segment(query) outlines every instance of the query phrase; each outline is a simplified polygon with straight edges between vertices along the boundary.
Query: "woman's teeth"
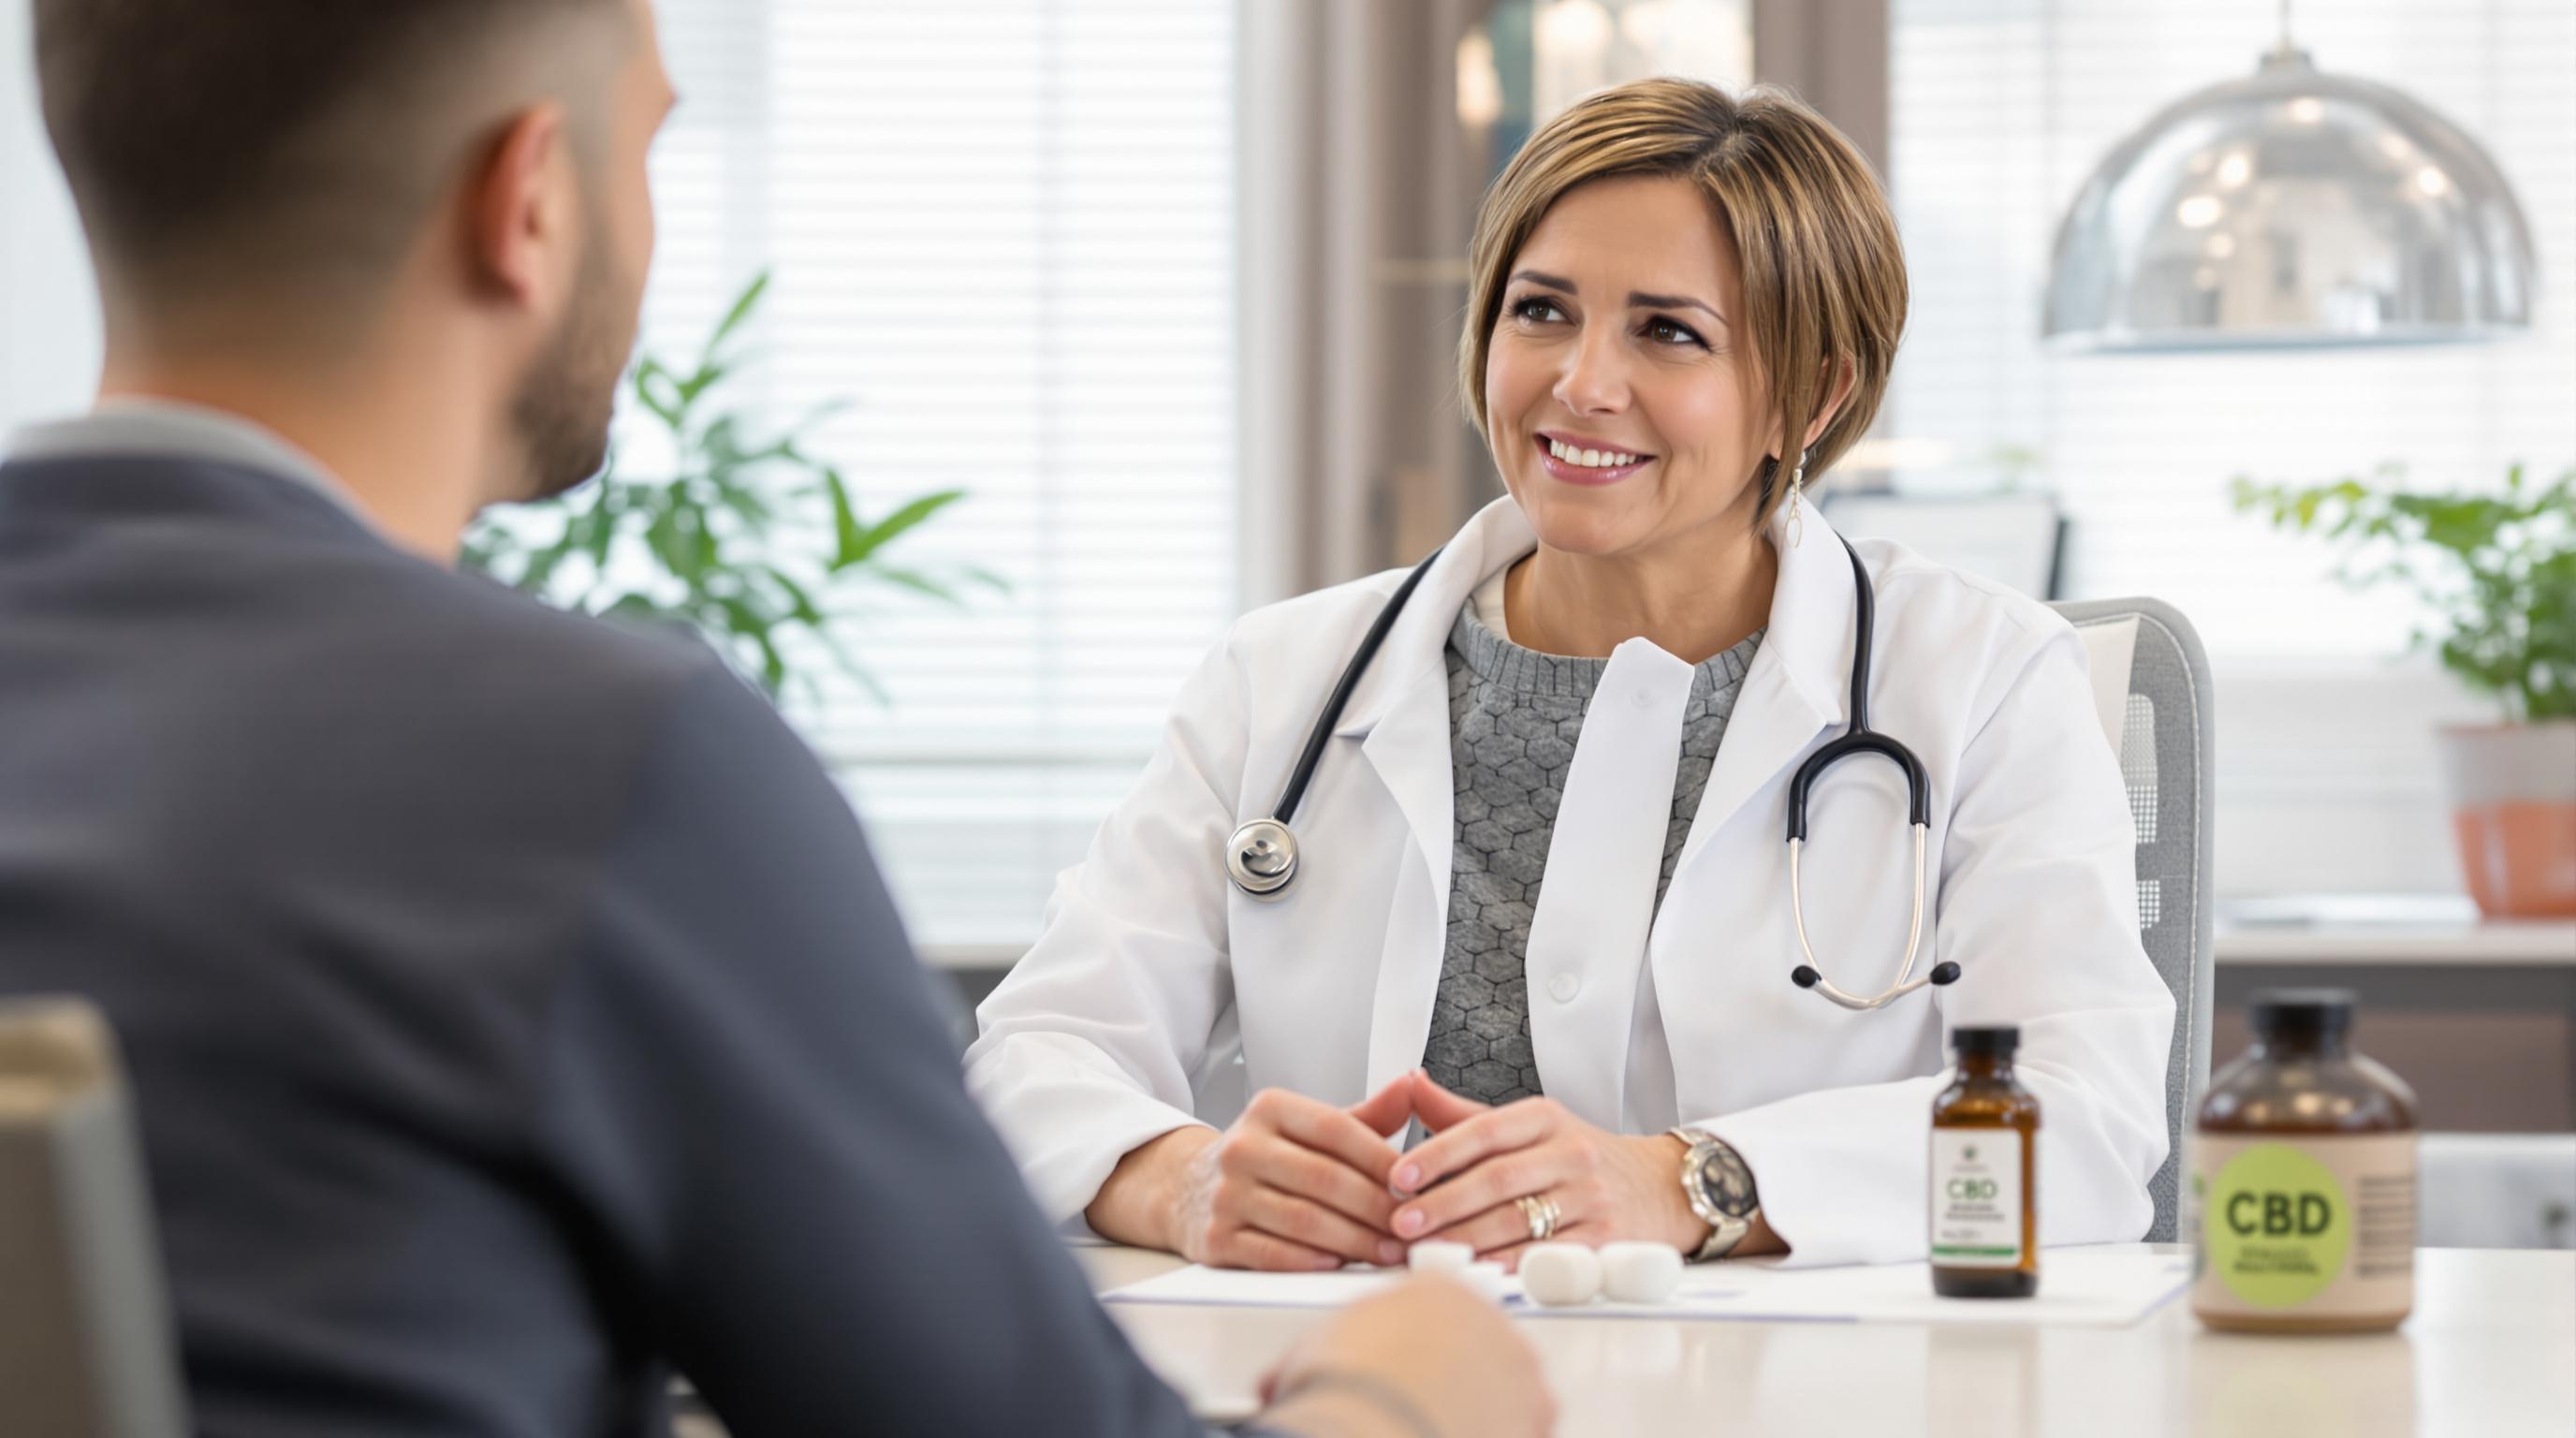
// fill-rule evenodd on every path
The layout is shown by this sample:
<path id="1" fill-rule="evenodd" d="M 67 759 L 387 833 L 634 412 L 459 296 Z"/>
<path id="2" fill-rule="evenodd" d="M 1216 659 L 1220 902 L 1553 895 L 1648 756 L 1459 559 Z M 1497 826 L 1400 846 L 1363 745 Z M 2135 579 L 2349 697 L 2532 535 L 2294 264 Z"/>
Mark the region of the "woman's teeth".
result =
<path id="1" fill-rule="evenodd" d="M 1550 455 L 1562 462 L 1584 467 L 1601 468 L 1616 468 L 1640 463 L 1643 457 L 1618 451 L 1577 448 L 1551 438 L 1548 442 Z"/>

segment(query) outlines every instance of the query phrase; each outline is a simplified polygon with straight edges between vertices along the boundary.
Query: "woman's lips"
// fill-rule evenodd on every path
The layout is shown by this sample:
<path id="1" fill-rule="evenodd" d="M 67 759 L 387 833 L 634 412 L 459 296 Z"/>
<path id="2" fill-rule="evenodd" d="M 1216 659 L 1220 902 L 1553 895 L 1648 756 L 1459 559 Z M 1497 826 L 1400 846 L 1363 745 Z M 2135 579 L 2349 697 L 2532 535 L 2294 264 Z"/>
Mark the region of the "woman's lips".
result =
<path id="1" fill-rule="evenodd" d="M 1588 486 L 1602 486 L 1615 483 L 1632 476 L 1654 462 L 1654 456 L 1644 456 L 1634 463 L 1613 467 L 1595 467 L 1572 464 L 1558 458 L 1552 452 L 1550 442 L 1545 437 L 1534 437 L 1533 441 L 1542 465 L 1552 477 L 1567 483 Z"/>

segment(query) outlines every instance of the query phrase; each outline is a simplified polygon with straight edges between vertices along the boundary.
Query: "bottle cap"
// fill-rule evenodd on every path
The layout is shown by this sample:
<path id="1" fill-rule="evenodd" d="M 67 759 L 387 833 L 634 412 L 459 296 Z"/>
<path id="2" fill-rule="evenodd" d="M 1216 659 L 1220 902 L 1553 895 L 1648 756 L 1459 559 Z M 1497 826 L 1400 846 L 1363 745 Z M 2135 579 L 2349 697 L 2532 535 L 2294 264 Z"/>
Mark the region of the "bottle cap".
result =
<path id="1" fill-rule="evenodd" d="M 2257 991 L 2249 1001 L 2249 1025 L 2259 1037 L 2279 1032 L 2337 1034 L 2351 1027 L 2357 998 L 2352 990 L 2327 988 L 2288 988 Z"/>
<path id="2" fill-rule="evenodd" d="M 1952 1046 L 1960 1055 L 1987 1055 L 2010 1057 L 2017 1050 L 2019 1039 L 2018 1025 L 1994 1025 L 1990 1026 L 1963 1026 L 1952 1029 Z"/>

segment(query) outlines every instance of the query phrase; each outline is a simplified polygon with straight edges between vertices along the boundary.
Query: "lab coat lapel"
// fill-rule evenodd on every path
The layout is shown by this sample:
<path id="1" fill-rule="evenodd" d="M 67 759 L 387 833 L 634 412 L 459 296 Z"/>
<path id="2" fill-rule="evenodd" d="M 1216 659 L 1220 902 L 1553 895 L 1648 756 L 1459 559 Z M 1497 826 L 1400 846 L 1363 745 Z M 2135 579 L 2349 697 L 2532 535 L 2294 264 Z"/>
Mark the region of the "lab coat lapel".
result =
<path id="1" fill-rule="evenodd" d="M 1436 663 L 1422 673 L 1367 736 L 1361 750 L 1401 812 L 1413 838 L 1411 858 L 1399 872 L 1386 924 L 1373 1005 L 1366 1090 L 1370 1092 L 1420 1064 L 1434 1005 L 1446 929 L 1454 835 L 1454 801 L 1445 669 Z"/>
<path id="2" fill-rule="evenodd" d="M 1681 750 L 1682 724 L 1693 684 L 1693 667 L 1646 639 L 1636 637 L 1616 647 L 1588 706 L 1554 823 L 1540 895 L 1528 937 L 1524 969 L 1533 1048 L 1549 1094 L 1590 1124 L 1617 1132 L 1621 1127 L 1628 1053 Z"/>

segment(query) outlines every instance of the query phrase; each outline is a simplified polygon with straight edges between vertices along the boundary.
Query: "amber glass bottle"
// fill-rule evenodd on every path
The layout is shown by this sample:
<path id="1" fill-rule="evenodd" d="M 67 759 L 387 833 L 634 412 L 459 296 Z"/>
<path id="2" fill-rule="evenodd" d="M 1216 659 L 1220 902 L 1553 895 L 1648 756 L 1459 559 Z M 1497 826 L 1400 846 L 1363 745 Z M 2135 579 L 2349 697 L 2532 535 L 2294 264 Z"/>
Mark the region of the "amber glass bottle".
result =
<path id="1" fill-rule="evenodd" d="M 1957 1064 L 1954 1081 L 1936 1098 L 1932 1112 L 1929 1210 L 1931 1263 L 1935 1292 L 1952 1297 L 2027 1297 L 2038 1288 L 2036 1145 L 2040 1116 L 2037 1099 L 2015 1081 L 2012 1059 L 2019 1043 L 2017 1026 L 1961 1027 L 1952 1032 Z"/>
<path id="2" fill-rule="evenodd" d="M 2211 1328 L 2274 1332 L 2356 1332 L 2392 1329 L 2411 1312 L 2416 1210 L 2416 1115 L 2414 1093 L 2392 1073 L 2348 1047 L 2355 999 L 2343 990 L 2273 990 L 2255 994 L 2250 1009 L 2254 1049 L 2215 1074 L 2198 1113 L 2191 1163 L 2197 1262 L 2193 1309 Z"/>

